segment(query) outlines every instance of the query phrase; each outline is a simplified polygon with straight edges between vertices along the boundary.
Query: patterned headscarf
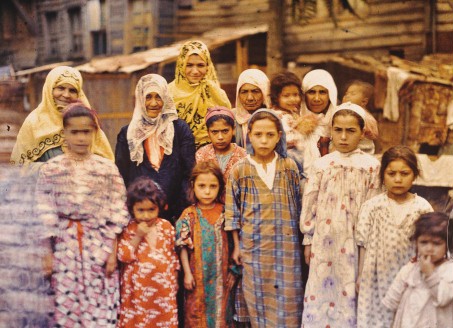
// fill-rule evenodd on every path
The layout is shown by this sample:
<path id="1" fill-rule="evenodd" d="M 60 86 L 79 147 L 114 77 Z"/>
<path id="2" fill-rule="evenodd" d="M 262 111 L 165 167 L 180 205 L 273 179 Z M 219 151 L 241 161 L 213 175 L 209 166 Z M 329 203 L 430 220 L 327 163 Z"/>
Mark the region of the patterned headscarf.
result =
<path id="1" fill-rule="evenodd" d="M 231 108 L 230 102 L 224 90 L 220 88 L 214 66 L 211 60 L 209 51 L 205 44 L 200 41 L 189 41 L 183 45 L 176 63 L 175 78 L 169 85 L 170 92 L 173 97 L 179 117 L 187 122 L 195 138 L 195 143 L 197 148 L 210 142 L 204 120 L 208 108 L 216 105 Z M 192 55 L 199 55 L 207 65 L 207 73 L 199 83 L 190 83 L 185 75 L 185 70 L 188 59 Z"/>
<path id="2" fill-rule="evenodd" d="M 287 157 L 287 153 L 286 134 L 282 127 L 281 121 L 277 114 L 274 110 L 270 109 L 263 108 L 256 110 L 251 116 L 248 125 L 248 131 L 250 128 L 250 123 L 251 119 L 259 113 L 264 112 L 268 113 L 276 117 L 279 122 L 280 122 L 280 126 L 282 129 L 282 134 L 280 139 L 276 146 L 275 150 L 281 157 L 285 158 Z M 246 147 L 247 153 L 253 156 L 254 154 L 254 150 L 247 134 L 247 138 Z"/>
<path id="3" fill-rule="evenodd" d="M 174 126 L 172 122 L 178 119 L 177 112 L 173 101 L 170 95 L 167 82 L 162 76 L 155 74 L 149 74 L 140 78 L 137 84 L 135 92 L 135 106 L 133 116 L 127 131 L 127 138 L 131 161 L 136 162 L 137 166 L 143 162 L 143 157 L 144 151 L 143 142 L 149 138 L 155 138 L 149 144 L 151 149 L 150 160 L 153 166 L 159 167 L 160 147 L 164 149 L 164 154 L 169 155 L 172 153 L 174 134 Z M 146 96 L 153 92 L 157 93 L 163 101 L 163 107 L 161 112 L 156 118 L 152 118 L 147 115 L 145 103 Z"/>
<path id="4" fill-rule="evenodd" d="M 77 90 L 78 94 L 78 101 L 82 102 L 85 106 L 91 107 L 82 89 L 83 80 L 79 71 L 74 68 L 66 66 L 60 66 L 53 69 L 48 73 L 43 87 L 42 96 L 42 100 L 38 107 L 29 114 L 22 125 L 18 134 L 16 143 L 13 149 L 11 157 L 11 163 L 20 165 L 34 162 L 40 158 L 47 150 L 61 146 L 65 150 L 63 133 L 62 110 L 58 108 L 53 97 L 53 89 L 58 86 L 65 84 L 69 84 Z M 110 145 L 103 131 L 98 129 L 94 137 L 91 151 L 103 157 L 113 160 L 114 156 Z"/>

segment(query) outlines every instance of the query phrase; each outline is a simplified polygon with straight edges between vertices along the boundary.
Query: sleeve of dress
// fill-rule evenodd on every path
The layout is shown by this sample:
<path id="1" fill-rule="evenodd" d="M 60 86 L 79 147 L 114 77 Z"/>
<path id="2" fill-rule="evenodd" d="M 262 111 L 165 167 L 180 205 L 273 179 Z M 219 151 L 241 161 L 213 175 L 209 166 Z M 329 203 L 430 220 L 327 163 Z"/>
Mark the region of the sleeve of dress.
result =
<path id="1" fill-rule="evenodd" d="M 376 164 L 370 167 L 370 177 L 369 186 L 367 191 L 366 200 L 370 199 L 375 196 L 381 193 L 382 191 L 380 184 L 379 172 L 380 168 L 380 164 L 376 159 Z"/>
<path id="2" fill-rule="evenodd" d="M 114 239 L 117 235 L 121 233 L 124 227 L 128 224 L 129 220 L 129 213 L 126 204 L 126 189 L 122 178 L 118 171 L 117 167 L 112 164 L 111 185 L 108 191 L 110 204 L 110 214 L 108 218 L 106 234 L 109 238 Z"/>
<path id="3" fill-rule="evenodd" d="M 304 237 L 303 241 L 303 245 L 311 245 L 316 223 L 317 208 L 317 204 L 322 172 L 317 170 L 314 166 L 311 171 L 312 174 L 309 177 L 304 188 L 304 194 L 302 198 L 302 210 L 300 218 L 300 229 Z"/>
<path id="4" fill-rule="evenodd" d="M 128 147 L 127 138 L 127 127 L 121 130 L 117 137 L 117 141 L 115 149 L 115 162 L 124 181 L 127 186 L 129 182 L 129 166 L 133 164 L 130 159 L 130 152 Z"/>
<path id="5" fill-rule="evenodd" d="M 413 266 L 412 264 L 408 264 L 403 267 L 398 273 L 381 302 L 387 308 L 393 311 L 397 310 L 400 303 L 403 295 L 408 286 L 405 281 L 406 281 L 411 269 Z"/>
<path id="6" fill-rule="evenodd" d="M 369 234 L 370 234 L 370 230 L 374 222 L 374 210 L 373 203 L 367 200 L 362 206 L 359 213 L 357 225 L 355 233 L 356 243 L 358 246 L 367 247 Z"/>
<path id="7" fill-rule="evenodd" d="M 136 260 L 136 256 L 134 248 L 131 243 L 132 238 L 135 236 L 135 231 L 131 228 L 131 224 L 129 224 L 124 230 L 122 234 L 120 235 L 118 245 L 118 255 L 117 253 L 118 260 L 124 263 L 130 263 L 135 261 Z"/>
<path id="8" fill-rule="evenodd" d="M 168 251 L 170 252 L 172 261 L 171 264 L 173 267 L 175 271 L 180 269 L 180 263 L 179 258 L 176 251 L 175 245 L 176 235 L 176 231 L 174 227 L 169 223 L 168 226 L 168 237 L 170 241 L 170 248 Z"/>
<path id="9" fill-rule="evenodd" d="M 453 299 L 453 263 L 447 262 L 442 265 L 447 265 L 448 270 L 446 270 L 442 273 L 439 273 L 439 271 L 434 272 L 432 275 L 425 280 L 428 287 L 429 287 L 431 294 L 434 299 L 434 305 L 437 307 L 444 307 L 452 303 Z"/>
<path id="10" fill-rule="evenodd" d="M 43 224 L 45 229 L 44 233 L 43 238 L 47 238 L 54 237 L 58 236 L 59 231 L 58 226 L 59 220 L 55 202 L 55 196 L 53 190 L 54 184 L 52 180 L 51 175 L 49 164 L 44 164 L 41 168 L 38 178 L 36 188 L 36 207 L 35 205 L 36 214 L 39 219 Z"/>
<path id="11" fill-rule="evenodd" d="M 176 223 L 176 239 L 175 246 L 177 251 L 180 251 L 184 247 L 189 250 L 193 250 L 194 246 L 193 247 L 192 232 L 192 227 L 190 214 L 188 210 L 186 209 Z"/>
<path id="12" fill-rule="evenodd" d="M 227 180 L 226 190 L 225 207 L 225 224 L 224 231 L 240 230 L 242 227 L 242 218 L 241 214 L 242 210 L 241 197 L 241 190 L 238 181 L 236 177 L 241 166 L 242 165 L 238 164 L 233 167 Z"/>

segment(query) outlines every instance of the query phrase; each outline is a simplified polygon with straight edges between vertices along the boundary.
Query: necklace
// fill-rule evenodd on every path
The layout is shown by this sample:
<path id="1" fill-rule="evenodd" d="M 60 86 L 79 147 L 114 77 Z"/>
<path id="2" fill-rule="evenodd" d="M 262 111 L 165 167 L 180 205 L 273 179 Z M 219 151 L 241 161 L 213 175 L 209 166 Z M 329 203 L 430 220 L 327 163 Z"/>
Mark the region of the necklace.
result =
<path id="1" fill-rule="evenodd" d="M 89 153 L 82 155 L 76 154 L 72 152 L 68 151 L 67 154 L 68 158 L 76 162 L 82 162 L 89 158 L 91 155 L 91 153 Z"/>

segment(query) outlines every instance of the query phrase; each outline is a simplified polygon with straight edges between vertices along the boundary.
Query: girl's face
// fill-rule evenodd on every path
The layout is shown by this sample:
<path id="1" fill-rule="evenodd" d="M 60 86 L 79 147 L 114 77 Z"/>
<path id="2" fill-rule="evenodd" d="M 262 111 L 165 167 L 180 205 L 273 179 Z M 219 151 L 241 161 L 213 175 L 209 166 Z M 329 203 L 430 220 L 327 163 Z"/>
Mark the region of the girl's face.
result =
<path id="1" fill-rule="evenodd" d="M 78 94 L 77 89 L 72 86 L 72 85 L 65 83 L 66 84 L 59 85 L 53 88 L 52 93 L 53 98 L 55 103 L 57 107 L 64 108 L 71 103 L 75 102 L 78 98 Z"/>
<path id="2" fill-rule="evenodd" d="M 217 178 L 214 174 L 210 173 L 202 173 L 195 179 L 193 187 L 195 196 L 199 204 L 205 206 L 209 206 L 213 204 L 216 200 L 219 192 L 220 186 L 219 182 Z"/>
<path id="3" fill-rule="evenodd" d="M 240 87 L 238 98 L 240 102 L 245 109 L 250 112 L 253 112 L 263 106 L 264 96 L 261 90 L 258 86 L 252 84 L 246 83 Z"/>
<path id="4" fill-rule="evenodd" d="M 159 95 L 159 94 L 155 92 L 150 92 L 152 93 L 147 94 L 145 98 L 145 106 L 147 115 L 152 118 L 156 118 L 161 112 L 164 104 L 162 99 Z"/>
<path id="5" fill-rule="evenodd" d="M 159 207 L 154 203 L 148 199 L 144 199 L 143 201 L 136 202 L 133 206 L 132 211 L 133 216 L 137 223 L 145 222 L 149 224 L 151 224 L 157 217 L 158 219 L 159 211 Z"/>
<path id="6" fill-rule="evenodd" d="M 70 151 L 78 155 L 86 155 L 90 152 L 90 148 L 92 143 L 94 134 L 96 130 L 94 123 L 90 117 L 84 116 L 79 117 L 73 117 L 68 119 L 66 127 L 64 129 L 64 134 L 66 142 Z"/>
<path id="7" fill-rule="evenodd" d="M 221 154 L 226 153 L 230 150 L 230 147 L 234 132 L 232 127 L 225 122 L 227 121 L 220 119 L 213 123 L 208 129 L 208 134 L 214 148 L 216 152 Z"/>
<path id="8" fill-rule="evenodd" d="M 445 258 L 446 252 L 446 242 L 441 238 L 425 234 L 418 237 L 416 243 L 417 250 L 418 256 L 423 257 L 430 257 L 433 264 L 437 266 L 443 262 Z"/>
<path id="9" fill-rule="evenodd" d="M 305 102 L 307 106 L 310 111 L 317 114 L 325 111 L 328 107 L 330 103 L 329 94 L 328 90 L 321 86 L 317 85 L 310 89 L 305 93 Z"/>
<path id="10" fill-rule="evenodd" d="M 396 159 L 388 164 L 384 171 L 384 184 L 388 191 L 388 197 L 392 199 L 400 199 L 405 197 L 409 191 L 412 186 L 415 177 L 414 173 L 404 160 L 400 159 Z"/>
<path id="11" fill-rule="evenodd" d="M 194 55 L 190 55 L 187 61 L 185 69 L 185 75 L 187 79 L 190 83 L 198 83 L 203 79 L 207 72 L 207 64 L 199 55 L 193 54 Z"/>
<path id="12" fill-rule="evenodd" d="M 276 125 L 271 119 L 266 118 L 264 119 L 258 120 L 253 123 L 250 130 L 248 134 L 252 146 L 254 150 L 254 157 L 258 162 L 265 163 L 270 162 L 274 157 L 274 150 L 280 140 L 282 133 L 280 130 L 279 132 Z"/>
<path id="13" fill-rule="evenodd" d="M 342 153 L 347 153 L 357 149 L 359 143 L 363 136 L 363 132 L 360 127 L 358 120 L 355 116 L 349 115 L 337 115 L 334 119 L 332 127 L 332 141 L 335 147 L 335 149 Z"/>
<path id="14" fill-rule="evenodd" d="M 278 97 L 278 106 L 282 109 L 292 112 L 294 112 L 299 113 L 301 102 L 300 89 L 295 85 L 289 85 L 284 87 Z"/>

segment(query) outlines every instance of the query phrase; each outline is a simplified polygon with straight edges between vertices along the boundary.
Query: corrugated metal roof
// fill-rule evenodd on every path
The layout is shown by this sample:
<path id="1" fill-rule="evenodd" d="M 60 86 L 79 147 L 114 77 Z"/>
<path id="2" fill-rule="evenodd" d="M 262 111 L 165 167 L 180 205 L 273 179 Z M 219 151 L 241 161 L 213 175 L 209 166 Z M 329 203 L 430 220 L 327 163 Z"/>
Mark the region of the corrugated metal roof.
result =
<path id="1" fill-rule="evenodd" d="M 218 48 L 229 42 L 244 38 L 242 37 L 268 32 L 268 24 L 259 24 L 254 26 L 232 27 L 225 27 L 214 29 L 204 33 L 200 36 L 196 36 L 190 39 L 176 42 L 171 45 L 152 49 L 127 55 L 119 55 L 100 58 L 95 58 L 85 64 L 75 67 L 80 71 L 86 73 L 132 73 L 146 68 L 154 64 L 164 64 L 172 62 L 176 60 L 179 54 L 180 49 L 183 44 L 189 40 L 200 40 L 204 42 L 210 50 Z"/>

